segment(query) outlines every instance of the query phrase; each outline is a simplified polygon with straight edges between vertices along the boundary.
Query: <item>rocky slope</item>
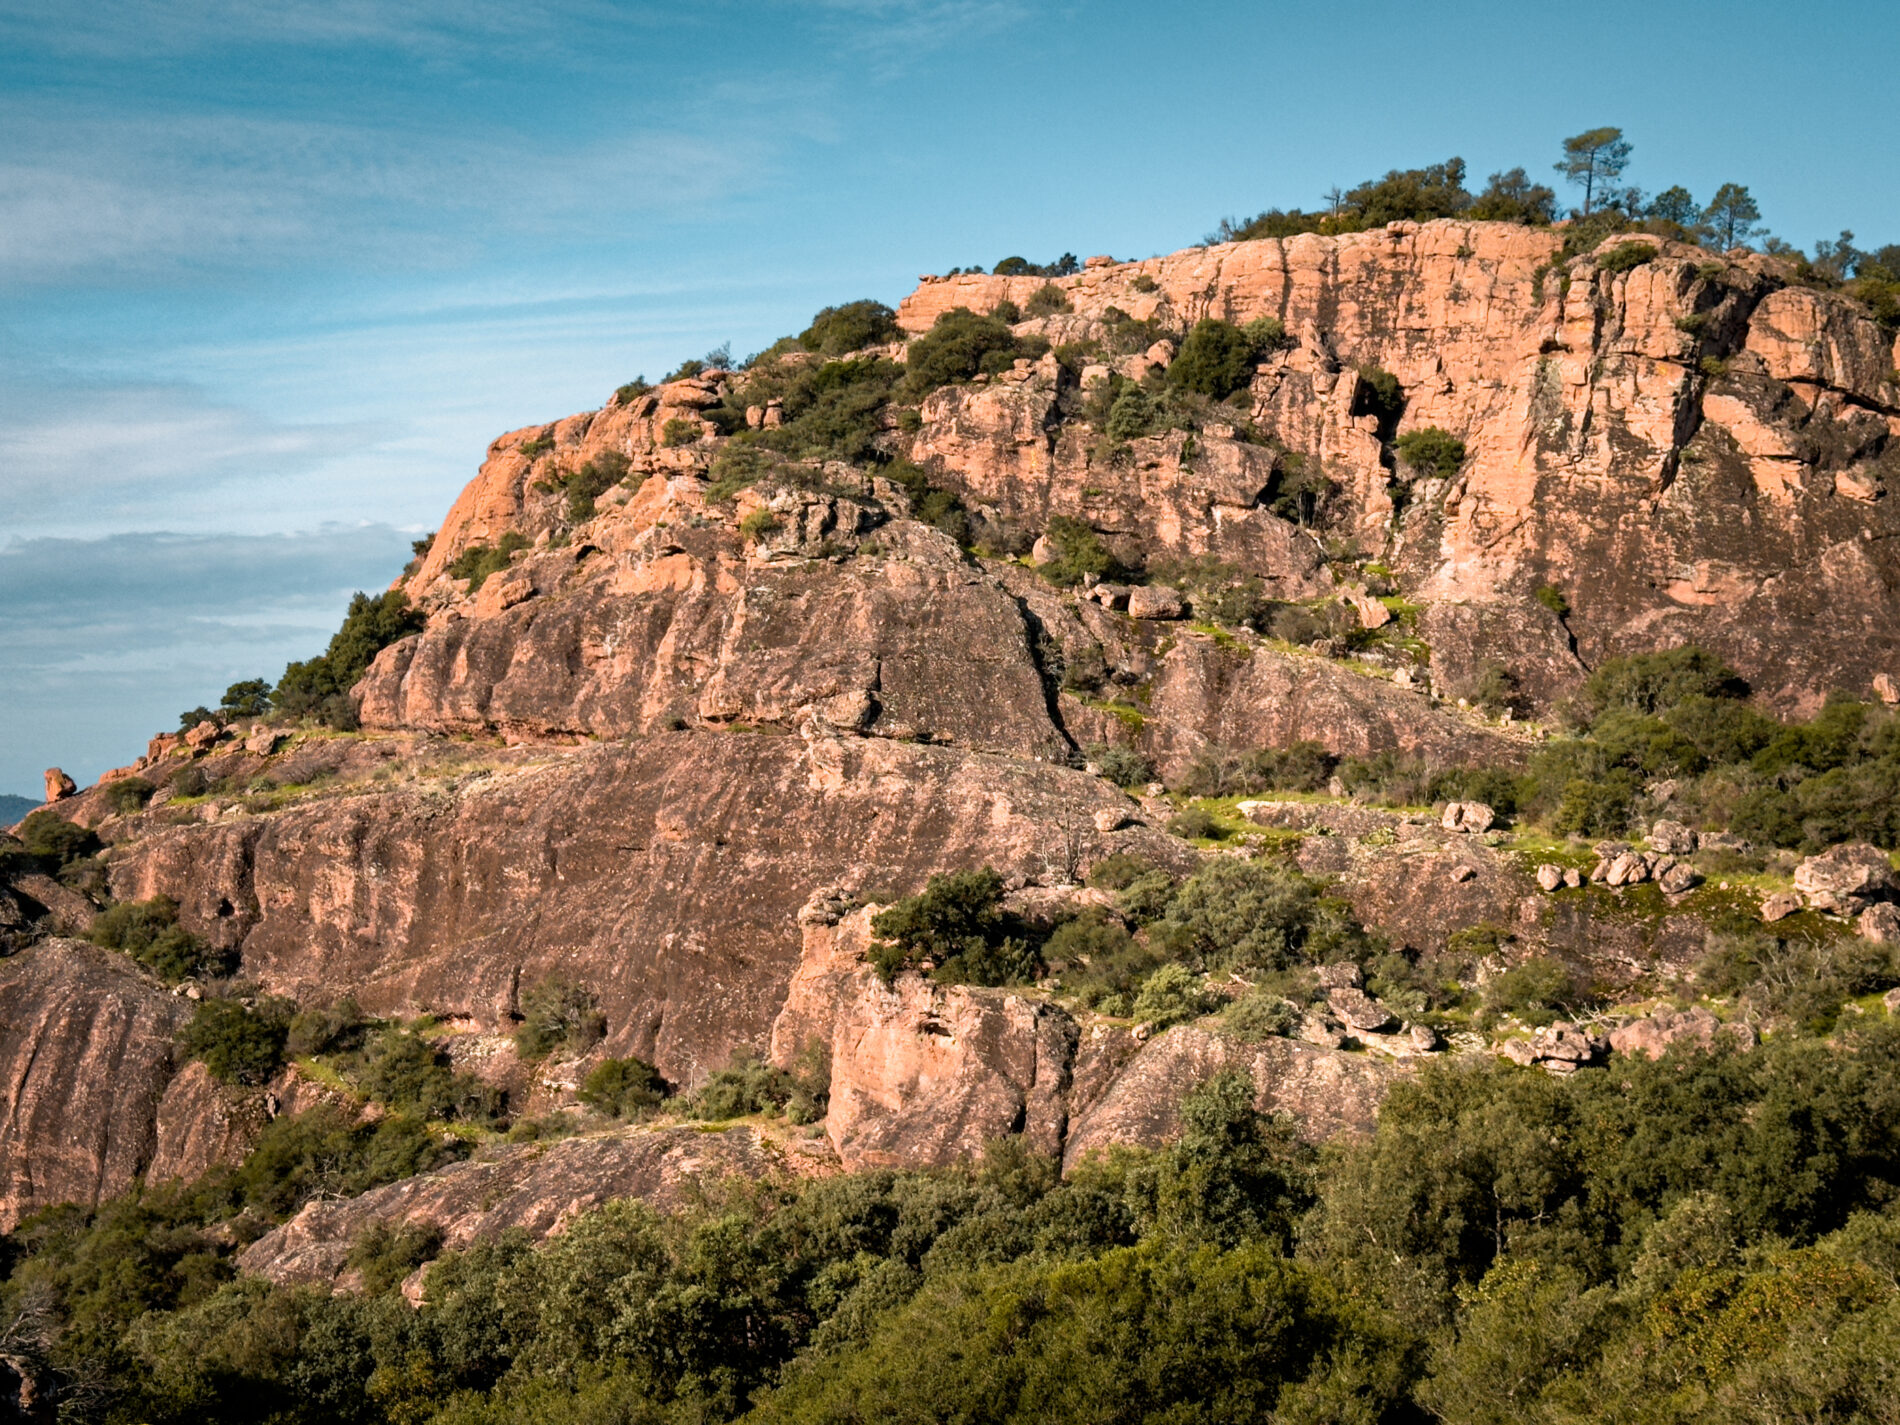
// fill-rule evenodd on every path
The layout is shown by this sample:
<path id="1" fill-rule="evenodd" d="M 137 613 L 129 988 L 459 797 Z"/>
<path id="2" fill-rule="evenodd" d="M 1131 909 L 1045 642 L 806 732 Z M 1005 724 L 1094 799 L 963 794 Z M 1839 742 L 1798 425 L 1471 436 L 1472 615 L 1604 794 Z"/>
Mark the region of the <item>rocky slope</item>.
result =
<path id="1" fill-rule="evenodd" d="M 454 1053 L 537 1109 L 568 1103 L 582 1065 L 522 1066 L 508 1041 L 526 987 L 562 977 L 594 993 L 608 1028 L 595 1056 L 637 1054 L 689 1089 L 745 1049 L 788 1065 L 816 1041 L 833 1064 L 820 1167 L 948 1164 L 1012 1133 L 1055 1155 L 1167 1137 L 1183 1088 L 1231 1063 L 1317 1135 L 1363 1127 L 1410 1048 L 1376 1056 L 1282 1038 L 1252 1047 L 1192 1026 L 1156 1036 L 1022 992 L 879 981 L 864 963 L 869 905 L 916 891 L 936 871 L 994 865 L 1018 894 L 1076 900 L 1078 873 L 1117 850 L 1184 867 L 1195 853 L 1165 831 L 1166 803 L 1127 795 L 1080 766 L 1092 744 L 1130 743 L 1171 780 L 1205 751 L 1320 742 L 1339 755 L 1404 752 L 1440 765 L 1519 763 L 1536 734 L 1455 707 L 1456 693 L 1494 662 L 1543 704 L 1568 694 L 1604 655 L 1695 640 L 1735 662 L 1773 706 L 1808 708 L 1830 687 L 1891 692 L 1900 561 L 1886 480 L 1900 418 L 1893 343 L 1846 299 L 1782 285 L 1770 259 L 1671 247 L 1626 270 L 1591 254 L 1561 263 L 1557 232 L 1445 221 L 1356 235 L 1213 246 L 1058 280 L 1071 311 L 1018 324 L 1057 343 L 1106 342 L 1130 319 L 1179 332 L 1201 317 L 1280 320 L 1290 339 L 1262 360 L 1234 416 L 1105 449 L 1083 412 L 1100 382 L 1166 365 L 1172 344 L 1070 366 L 1051 356 L 934 392 L 877 438 L 997 526 L 1039 533 L 1056 514 L 1082 519 L 1129 560 L 1214 559 L 1280 603 L 1338 607 L 1367 629 L 1393 618 L 1366 583 L 1392 579 L 1404 635 L 1351 659 L 1210 625 L 1181 603 L 1110 588 L 1056 589 L 1019 561 L 976 557 L 914 515 L 914 493 L 861 466 L 827 466 L 822 488 L 708 489 L 724 440 L 707 415 L 743 378 L 712 370 L 499 439 L 403 587 L 427 625 L 382 652 L 355 691 L 362 734 L 209 729 L 155 740 L 143 759 L 56 807 L 107 842 L 103 875 L 118 901 L 164 895 L 262 991 L 320 1005 L 350 994 L 372 1015 L 435 1015 Z M 172 1041 L 189 1005 L 116 955 L 50 939 L 0 964 L 1 1220 L 238 1156 L 270 1108 L 179 1069 Z M 1701 923 L 1679 897 L 1646 917 L 1587 887 L 1549 895 L 1526 860 L 1456 828 L 1361 809 L 1293 807 L 1255 815 L 1396 945 L 1428 950 L 1477 925 L 1629 975 L 1691 954 Z M 781 1158 L 729 1133 L 679 1159 L 678 1141 L 633 1130 L 461 1164 L 354 1208 L 323 1204 L 252 1250 L 274 1272 L 335 1275 L 348 1234 L 382 1209 L 550 1228 L 573 1204 Z M 952 308 L 1027 304 L 1043 278 L 927 278 L 897 312 L 912 335 Z M 47 876 L 7 873 L 0 931 L 82 930 L 88 904 Z M 1469 450 L 1456 479 L 1418 477 L 1394 457 L 1394 437 L 1436 425 Z M 1271 511 L 1300 459 L 1333 487 L 1326 529 L 1304 529 Z M 190 766 L 211 792 L 120 811 L 109 783 L 134 774 L 160 785 Z M 627 477 L 581 508 L 560 487 L 564 471 L 624 459 Z M 456 561 L 513 535 L 523 548 L 472 590 Z M 1405 399 L 1396 421 L 1365 409 L 1376 369 L 1396 375 Z M 1545 585 L 1565 592 L 1565 617 L 1533 597 Z"/>

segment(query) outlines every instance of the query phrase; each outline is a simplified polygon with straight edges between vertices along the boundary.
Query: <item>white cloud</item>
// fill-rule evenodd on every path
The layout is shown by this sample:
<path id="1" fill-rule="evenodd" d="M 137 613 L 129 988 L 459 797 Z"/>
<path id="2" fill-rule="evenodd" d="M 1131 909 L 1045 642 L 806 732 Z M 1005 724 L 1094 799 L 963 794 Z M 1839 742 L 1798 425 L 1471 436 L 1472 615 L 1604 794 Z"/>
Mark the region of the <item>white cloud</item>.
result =
<path id="1" fill-rule="evenodd" d="M 45 766 L 60 765 L 84 781 L 133 759 L 153 733 L 174 728 L 180 710 L 214 700 L 232 682 L 249 676 L 277 677 L 286 662 L 323 651 L 354 589 L 380 590 L 402 568 L 411 536 L 381 524 L 275 536 L 124 534 L 96 540 L 34 539 L 0 545 L 0 714 L 0 792 L 32 793 Z"/>

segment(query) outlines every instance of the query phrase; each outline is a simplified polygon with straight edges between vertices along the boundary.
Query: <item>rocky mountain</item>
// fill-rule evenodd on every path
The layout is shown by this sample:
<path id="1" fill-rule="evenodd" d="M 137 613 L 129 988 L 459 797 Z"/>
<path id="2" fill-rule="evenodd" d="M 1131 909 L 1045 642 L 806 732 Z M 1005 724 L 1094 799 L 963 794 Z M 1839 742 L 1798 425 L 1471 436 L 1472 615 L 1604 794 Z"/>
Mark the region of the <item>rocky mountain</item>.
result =
<path id="1" fill-rule="evenodd" d="M 1095 258 L 1073 277 L 927 277 L 865 345 L 775 352 L 746 372 L 702 367 L 569 418 L 503 435 L 397 589 L 421 617 L 348 691 L 353 731 L 249 714 L 154 738 L 144 756 L 52 808 L 99 847 L 7 862 L 0 926 L 21 949 L 0 964 L 0 1220 L 238 1161 L 266 1123 L 306 1103 L 359 1104 L 312 1056 L 250 1088 L 220 1084 L 178 1046 L 212 975 L 169 986 L 119 953 L 79 941 L 102 905 L 165 902 L 249 997 L 415 1022 L 458 1070 L 505 1092 L 517 1118 L 574 1109 L 576 1088 L 602 1061 L 638 1058 L 684 1094 L 748 1055 L 788 1073 L 814 1051 L 830 1064 L 822 1132 L 609 1125 L 545 1149 L 490 1139 L 473 1157 L 344 1202 L 317 1201 L 246 1248 L 243 1265 L 281 1280 L 337 1277 L 366 1222 L 435 1222 L 458 1244 L 513 1224 L 546 1233 L 586 1205 L 631 1193 L 662 1199 L 694 1175 L 950 1165 L 1012 1135 L 1072 1165 L 1094 1148 L 1168 1141 L 1185 1091 L 1231 1066 L 1314 1137 L 1364 1131 L 1390 1082 L 1445 1045 L 1420 1006 L 1391 1013 L 1357 981 L 1330 986 L 1308 1029 L 1247 1038 L 1065 997 L 1056 975 L 985 987 L 874 967 L 872 916 L 946 872 L 994 867 L 1011 913 L 1045 925 L 1115 907 L 1089 873 L 1117 857 L 1184 878 L 1207 858 L 1273 858 L 1329 887 L 1356 923 L 1413 960 L 1464 946 L 1487 975 L 1552 957 L 1614 987 L 1685 972 L 1714 918 L 1760 897 L 1666 846 L 1538 846 L 1477 816 L 1354 805 L 1348 789 L 1214 806 L 1220 836 L 1178 822 L 1197 765 L 1315 743 L 1325 756 L 1509 772 L 1530 764 L 1592 672 L 1611 657 L 1697 644 L 1740 672 L 1762 710 L 1805 718 L 1835 689 L 1879 705 L 1898 699 L 1900 398 L 1894 337 L 1846 296 L 1792 284 L 1774 258 L 1624 237 L 1567 257 L 1563 230 L 1447 220 L 1356 234 L 1219 244 L 1134 263 Z M 538 1059 L 516 1045 L 530 994 L 552 983 L 580 989 L 605 1025 L 596 1044 Z M 1587 1030 L 1559 1027 L 1513 1052 L 1564 1073 L 1609 1051 Z M 947 379 L 922 382 L 920 351 L 972 315 L 981 350 Z M 1231 392 L 1180 373 L 1231 332 L 1247 343 Z M 1112 754 L 1148 768 L 1123 788 L 1100 773 Z M 1202 1010 L 1250 983 L 1211 977 Z"/>

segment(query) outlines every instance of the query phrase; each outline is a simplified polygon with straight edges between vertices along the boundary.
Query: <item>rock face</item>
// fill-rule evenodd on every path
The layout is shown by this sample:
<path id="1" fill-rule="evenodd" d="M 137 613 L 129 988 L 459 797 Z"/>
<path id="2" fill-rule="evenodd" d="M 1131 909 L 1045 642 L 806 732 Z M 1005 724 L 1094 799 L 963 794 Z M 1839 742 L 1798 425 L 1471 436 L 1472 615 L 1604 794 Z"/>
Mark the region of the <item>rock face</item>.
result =
<path id="1" fill-rule="evenodd" d="M 156 1117 L 173 1068 L 174 1039 L 190 1005 L 167 994 L 124 957 L 81 942 L 55 938 L 0 962 L 0 1229 L 10 1230 L 25 1214 L 67 1200 L 87 1204 L 126 1190 L 151 1162 L 157 1145 Z"/>
<path id="2" fill-rule="evenodd" d="M 1012 1132 L 1063 1158 L 1171 1134 L 1181 1094 L 1223 1066 L 1247 1070 L 1263 1105 L 1291 1110 L 1315 1136 L 1364 1128 L 1402 1059 L 1434 1047 L 1342 975 L 1301 1035 L 1251 1045 L 1192 1024 L 1150 1038 L 1023 993 L 879 981 L 864 963 L 871 909 L 944 870 L 993 865 L 1029 904 L 1079 903 L 1078 874 L 1116 851 L 1186 868 L 1191 853 L 1150 825 L 1168 813 L 1078 769 L 1091 743 L 1134 748 L 1170 783 L 1200 758 L 1314 740 L 1339 757 L 1388 753 L 1440 765 L 1522 766 L 1537 734 L 1454 704 L 1487 664 L 1502 663 L 1534 706 L 1569 695 L 1604 657 L 1695 640 L 1728 659 L 1780 710 L 1807 711 L 1832 686 L 1891 698 L 1900 661 L 1900 398 L 1893 341 L 1847 298 L 1793 287 L 1776 260 L 1668 245 L 1631 269 L 1561 255 L 1559 234 L 1508 225 L 1442 221 L 1340 237 L 1218 245 L 1057 279 L 1072 310 L 1019 325 L 1019 335 L 1100 344 L 1080 370 L 1049 357 L 935 392 L 874 436 L 1017 546 L 1051 554 L 1050 519 L 1082 520 L 1133 571 L 1128 582 L 1061 590 L 1015 560 L 976 557 L 912 514 L 914 488 L 834 460 L 795 488 L 714 488 L 736 374 L 712 370 L 499 439 L 402 586 L 426 622 L 380 654 L 356 690 L 361 736 L 208 723 L 154 739 L 133 772 L 164 788 L 144 812 L 49 771 L 47 799 L 103 839 L 115 897 L 173 896 L 186 927 L 233 951 L 260 989 L 322 1004 L 351 992 L 370 1014 L 437 1014 L 499 1043 L 529 987 L 560 977 L 594 992 L 609 1026 L 600 1054 L 638 1054 L 687 1089 L 746 1051 L 787 1066 L 817 1046 L 833 1065 L 822 1165 L 948 1164 Z M 0 964 L 7 1116 L 0 1126 L 0 1226 L 45 1203 L 118 1191 L 140 1175 L 189 1175 L 243 1151 L 263 1108 L 172 1062 L 186 1006 L 115 955 L 52 939 Z M 1454 929 L 1484 926 L 1523 953 L 1574 955 L 1610 979 L 1695 959 L 1703 925 L 1677 904 L 1694 886 L 1695 831 L 1660 821 L 1646 850 L 1605 843 L 1592 877 L 1500 853 L 1491 807 L 1458 801 L 1437 817 L 1286 800 L 1245 803 L 1252 841 L 1277 840 L 1397 948 L 1445 950 Z M 701 1172 L 806 1170 L 804 1151 L 751 1136 L 620 1133 L 496 1153 L 354 1204 L 320 1204 L 252 1250 L 258 1270 L 332 1280 L 363 1214 L 542 1232 L 603 1194 L 665 1194 Z M 1111 446 L 1088 419 L 1102 382 L 1165 368 L 1177 348 L 1127 319 L 1180 333 L 1203 317 L 1284 324 L 1233 415 Z M 1878 851 L 1847 847 L 1806 863 L 1766 918 L 1812 906 L 1890 938 L 1897 881 Z M 85 928 L 92 902 L 16 859 L 0 889 L 0 947 Z M 1046 280 L 967 275 L 924 282 L 898 313 L 910 335 L 953 307 L 1022 303 Z M 1398 436 L 1434 426 L 1465 442 L 1455 477 L 1419 476 L 1394 455 Z M 1508 1052 L 1561 1074 L 1602 1056 L 1592 1035 L 1558 1025 Z M 1317 629 L 1299 647 L 1212 619 L 1224 584 L 1254 602 L 1260 627 Z M 587 464 L 628 473 L 587 502 L 565 487 Z M 1397 415 L 1369 411 L 1375 367 L 1402 389 Z M 484 549 L 501 565 L 478 586 L 449 570 Z M 743 414 L 761 432 L 796 422 L 773 400 Z M 1693 1031 L 1651 1019 L 1627 1052 Z"/>
<path id="3" fill-rule="evenodd" d="M 614 1198 L 639 1197 L 662 1207 L 675 1203 L 695 1185 L 735 1173 L 755 1177 L 829 1170 L 823 1160 L 762 1139 L 754 1129 L 740 1127 L 718 1132 L 631 1129 L 546 1144 L 501 1145 L 472 1158 L 341 1201 L 313 1200 L 293 1218 L 251 1244 L 237 1259 L 242 1269 L 277 1282 L 331 1282 L 342 1275 L 356 1234 L 373 1221 L 395 1226 L 428 1225 L 442 1230 L 444 1249 L 456 1250 L 514 1227 L 543 1238 L 579 1214 Z"/>
<path id="4" fill-rule="evenodd" d="M 242 952 L 243 972 L 272 992 L 321 1003 L 348 989 L 368 1013 L 433 1013 L 506 1029 L 522 989 L 556 975 L 585 981 L 608 1018 L 608 1051 L 646 1057 L 672 1082 L 694 1086 L 743 1047 L 765 1048 L 803 951 L 797 915 L 813 891 L 848 871 L 857 883 L 912 892 L 942 868 L 992 864 L 1004 873 L 1060 880 L 1114 848 L 1172 858 L 1174 842 L 1146 826 L 1098 833 L 1094 812 L 1131 805 L 1104 781 L 1062 767 L 874 738 L 683 732 L 585 748 L 500 751 L 483 771 L 410 790 L 367 788 L 273 814 L 157 830 L 124 847 L 113 863 L 112 887 L 121 900 L 172 894 L 187 924 Z"/>
<path id="5" fill-rule="evenodd" d="M 1252 1076 L 1259 1108 L 1292 1112 L 1310 1137 L 1369 1131 L 1379 1103 L 1396 1070 L 1376 1060 L 1280 1038 L 1249 1045 L 1194 1026 L 1182 1026 L 1148 1042 L 1102 1097 L 1073 1124 L 1064 1155 L 1065 1166 L 1073 1166 L 1091 1153 L 1120 1145 L 1165 1142 L 1179 1133 L 1179 1104 L 1185 1092 L 1228 1067 L 1242 1069 Z"/>
<path id="6" fill-rule="evenodd" d="M 1043 324 L 1056 341 L 1100 331 L 1107 308 L 1184 327 L 1202 317 L 1279 319 L 1293 340 L 1262 363 L 1252 386 L 1252 423 L 1314 467 L 1340 472 L 1350 520 L 1363 540 L 1392 549 L 1417 587 L 1437 683 L 1452 687 L 1491 658 L 1503 660 L 1539 698 L 1567 690 L 1608 654 L 1692 640 L 1722 653 L 1780 706 L 1810 710 L 1829 686 L 1863 690 L 1897 664 L 1895 502 L 1886 496 L 1900 411 L 1892 340 L 1859 306 L 1837 295 L 1789 286 L 1775 260 L 1658 243 L 1656 259 L 1617 273 L 1588 254 L 1561 264 L 1555 232 L 1447 220 L 1334 238 L 1312 236 L 1216 245 L 1057 279 L 1075 313 Z M 913 448 L 954 472 L 970 495 L 1025 514 L 1066 513 L 1133 536 L 1159 523 L 1206 542 L 1198 513 L 1166 489 L 1184 482 L 1179 454 L 1159 438 L 1136 442 L 1127 466 L 1104 469 L 1070 427 L 1028 439 L 1050 397 L 1028 385 L 945 393 Z M 1376 421 L 1360 413 L 1360 368 L 1392 372 L 1406 397 L 1395 432 L 1436 425 L 1463 439 L 1470 454 L 1455 479 L 1397 479 Z M 904 328 L 919 333 L 953 305 L 985 312 L 1006 296 L 1020 305 L 1043 279 L 968 275 L 925 283 L 898 309 Z M 1223 466 L 1271 491 L 1279 468 L 1271 455 L 1223 456 Z M 1562 620 L 1530 598 L 1541 584 L 1587 593 Z M 1257 568 L 1284 583 L 1308 577 L 1285 560 L 1260 557 Z"/>

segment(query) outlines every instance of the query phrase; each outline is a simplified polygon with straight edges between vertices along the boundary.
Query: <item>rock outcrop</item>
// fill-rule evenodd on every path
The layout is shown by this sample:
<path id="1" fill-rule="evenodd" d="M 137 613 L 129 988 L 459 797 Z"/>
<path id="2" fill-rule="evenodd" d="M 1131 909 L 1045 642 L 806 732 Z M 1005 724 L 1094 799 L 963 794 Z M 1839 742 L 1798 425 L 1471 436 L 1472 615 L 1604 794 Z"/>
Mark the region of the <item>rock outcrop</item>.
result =
<path id="1" fill-rule="evenodd" d="M 252 1248 L 246 1262 L 281 1279 L 336 1280 L 351 1237 L 367 1220 L 437 1221 L 456 1242 L 513 1224 L 543 1233 L 605 1195 L 665 1195 L 702 1174 L 952 1163 L 1011 1133 L 1064 1158 L 1169 1136 L 1184 1091 L 1231 1066 L 1314 1136 L 1365 1129 L 1387 1084 L 1437 1041 L 1342 977 L 1295 1039 L 1249 1043 L 1195 1023 L 1154 1035 L 1020 991 L 881 982 L 865 963 L 870 910 L 947 869 L 994 865 L 1028 905 L 1069 904 L 1088 865 L 1124 850 L 1184 870 L 1195 853 L 1154 826 L 1170 813 L 1080 770 L 1092 743 L 1133 747 L 1171 784 L 1200 758 L 1315 740 L 1333 754 L 1519 767 L 1541 733 L 1458 702 L 1497 663 L 1535 709 L 1571 693 L 1604 657 L 1695 640 L 1733 662 L 1775 708 L 1804 712 L 1834 686 L 1891 698 L 1900 661 L 1900 399 L 1893 341 L 1846 297 L 1794 287 L 1778 260 L 1659 242 L 1636 264 L 1563 254 L 1557 231 L 1447 220 L 1358 234 L 1217 245 L 1057 278 L 1070 311 L 1017 324 L 1018 336 L 1088 344 L 932 392 L 867 436 L 1040 562 L 1053 554 L 1056 515 L 1085 522 L 1130 574 L 1062 589 L 1019 560 L 976 556 L 915 514 L 919 487 L 834 459 L 779 487 L 719 480 L 741 374 L 710 369 L 499 440 L 401 586 L 424 626 L 381 652 L 354 691 L 360 735 L 208 723 L 154 739 L 132 773 L 158 787 L 148 808 L 48 771 L 48 803 L 101 838 L 113 896 L 175 898 L 185 927 L 232 952 L 260 990 L 322 1004 L 349 993 L 372 1015 L 440 1014 L 470 1043 L 501 1045 L 529 988 L 554 977 L 585 985 L 608 1020 L 600 1055 L 638 1055 L 688 1089 L 744 1051 L 790 1066 L 815 1045 L 830 1053 L 833 1089 L 822 1141 L 631 1130 L 485 1154 L 351 1204 L 320 1203 Z M 16 854 L 0 891 L 0 961 L 0 1226 L 50 1201 L 93 1201 L 147 1174 L 188 1176 L 241 1153 L 270 1107 L 173 1064 L 186 1005 L 119 956 L 49 934 L 84 931 L 93 900 Z M 1490 806 L 1462 799 L 1435 816 L 1267 799 L 1244 803 L 1240 855 L 1274 842 L 1399 950 L 1448 953 L 1459 929 L 1500 948 L 1488 968 L 1536 953 L 1583 961 L 1605 982 L 1688 964 L 1702 951 L 1693 829 L 1657 821 L 1647 850 L 1606 842 L 1594 873 L 1512 857 Z M 1097 429 L 1106 381 L 1154 374 L 1201 317 L 1282 324 L 1243 395 L 1179 428 L 1112 443 Z M 1764 917 L 1821 909 L 1893 939 L 1897 880 L 1880 852 L 1851 846 L 1808 861 Z M 911 336 L 951 309 L 1024 302 L 1046 279 L 966 275 L 924 282 L 897 314 Z M 1557 1074 L 1597 1061 L 1605 1045 L 1562 1024 L 1506 1049 Z M 1397 438 L 1433 426 L 1464 442 L 1456 474 L 1410 470 Z M 1300 645 L 1217 621 L 1208 581 L 1240 591 Z M 1635 1053 L 1705 1029 L 1656 1017 L 1618 1032 Z M 784 399 L 743 412 L 751 431 L 787 428 Z"/>
<path id="2" fill-rule="evenodd" d="M 1563 261 L 1556 232 L 1448 219 L 1335 238 L 1311 236 L 1216 245 L 1057 279 L 1074 313 L 1041 324 L 1056 341 L 1104 331 L 1110 310 L 1183 327 L 1204 316 L 1282 321 L 1289 343 L 1262 364 L 1251 388 L 1253 426 L 1337 481 L 1360 539 L 1391 551 L 1416 586 L 1437 682 L 1453 687 L 1489 659 L 1511 665 L 1525 688 L 1546 697 L 1576 685 L 1585 667 L 1612 653 L 1691 640 L 1721 652 L 1782 707 L 1811 710 L 1830 686 L 1865 690 L 1900 663 L 1895 616 L 1897 506 L 1886 496 L 1900 418 L 1893 340 L 1863 309 L 1841 295 L 1788 286 L 1775 259 L 1646 240 L 1655 257 L 1621 271 L 1592 254 Z M 913 448 L 953 472 L 972 495 L 1031 516 L 1046 509 L 1135 534 L 1158 502 L 1183 531 L 1202 516 L 1159 493 L 1183 463 L 1162 441 L 1138 442 L 1129 466 L 1104 468 L 1069 427 L 1033 440 L 1034 383 L 946 395 L 942 421 L 927 421 Z M 898 310 L 906 330 L 919 333 L 954 305 L 987 312 L 1005 297 L 1020 304 L 1044 279 L 967 275 L 924 283 Z M 1389 459 L 1391 435 L 1432 425 L 1463 439 L 1469 456 L 1454 479 L 1414 477 Z M 1406 403 L 1391 432 L 1364 411 L 1362 372 L 1372 367 L 1396 376 Z M 1270 454 L 1230 462 L 1271 493 L 1282 464 Z M 1572 592 L 1574 609 L 1561 618 L 1531 600 L 1543 584 Z M 1305 575 L 1286 560 L 1260 557 L 1257 570 L 1292 585 Z"/>
<path id="3" fill-rule="evenodd" d="M 835 1163 L 794 1143 L 765 1139 L 751 1127 L 735 1127 L 721 1131 L 628 1129 L 542 1144 L 498 1145 L 468 1159 L 343 1200 L 317 1200 L 246 1248 L 237 1259 L 242 1269 L 277 1282 L 333 1282 L 344 1275 L 354 1239 L 369 1225 L 424 1226 L 439 1229 L 444 1250 L 457 1250 L 516 1228 L 537 1240 L 557 1231 L 577 1215 L 616 1198 L 637 1197 L 663 1208 L 726 1176 L 806 1176 L 835 1170 Z"/>
<path id="4" fill-rule="evenodd" d="M 36 1209 L 68 1201 L 88 1204 L 128 1189 L 151 1163 L 157 1146 L 157 1114 L 173 1069 L 174 1039 L 190 1005 L 166 992 L 124 957 L 79 941 L 52 938 L 0 962 L 0 1230 L 7 1230 Z"/>

